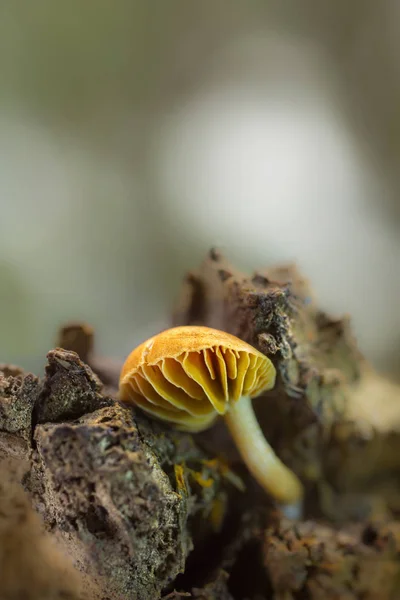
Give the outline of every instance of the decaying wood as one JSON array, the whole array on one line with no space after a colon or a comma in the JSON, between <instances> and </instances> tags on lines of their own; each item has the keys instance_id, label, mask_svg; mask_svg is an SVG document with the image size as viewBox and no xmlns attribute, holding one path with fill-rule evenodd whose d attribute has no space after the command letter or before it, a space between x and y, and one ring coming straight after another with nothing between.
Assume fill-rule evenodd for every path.
<instances>
[{"instance_id":1,"label":"decaying wood","mask_svg":"<svg viewBox=\"0 0 400 600\"><path fill-rule=\"evenodd\" d=\"M85 324L70 323L60 331L57 348L49 352L43 379L0 364L0 462L0 545L17 525L1 506L1 495L10 476L9 461L14 463L13 486L23 483L18 489L26 519L35 521L35 544L56 543L56 553L65 553L67 569L76 568L69 588L60 574L58 587L53 585L60 567L46 560L46 551L37 553L36 561L49 580L46 594L32 582L27 599L85 598L89 600L175 600L182 598L225 600L307 600L332 599L395 600L398 596L400 569L400 528L396 519L400 513L400 389L372 372L359 352L347 320L332 320L319 309L308 284L293 267L270 269L249 277L234 270L217 251L212 251L199 270L187 276L174 317L174 324L202 324L231 332L269 355L277 367L278 379L275 391L254 401L258 417L273 448L300 475L306 487L305 522L289 523L249 475L221 422L207 432L193 436L179 433L117 403L119 364L96 355L93 330ZM33 534L18 528L18 556L27 579L35 581L27 551ZM19 595L0 586L0 600L18 600ZM47 533L42 533L31 505L40 516ZM4 571L5 553L0 551L0 573Z\"/></svg>"},{"instance_id":2,"label":"decaying wood","mask_svg":"<svg viewBox=\"0 0 400 600\"><path fill-rule=\"evenodd\" d=\"M345 600L352 600L356 598L372 600L385 600L398 597L400 582L399 557L400 547L400 523L393 522L383 525L352 526L344 530L335 531L328 527L311 522L304 522L297 525L281 521L278 526L268 529L264 535L264 563L270 577L275 597L290 600L302 597L312 600L332 600L338 598Z\"/></svg>"},{"instance_id":3,"label":"decaying wood","mask_svg":"<svg viewBox=\"0 0 400 600\"><path fill-rule=\"evenodd\" d=\"M212 250L199 269L186 277L174 316L174 325L201 324L225 330L247 341L270 356L277 368L279 375L275 391L254 402L258 417L269 440L283 460L303 479L309 494L308 506L312 515L319 511L334 520L364 519L371 515L389 517L392 507L400 507L400 491L397 484L400 474L400 386L388 382L373 371L360 353L351 332L349 318L333 319L319 309L309 284L294 266L266 269L249 276L234 269L219 252Z\"/></svg>"},{"instance_id":4,"label":"decaying wood","mask_svg":"<svg viewBox=\"0 0 400 600\"><path fill-rule=\"evenodd\" d=\"M54 537L44 533L39 517L34 511L19 482L21 471L18 461L8 459L0 462L0 599L8 600L82 600L86 597L81 578L71 563L56 545Z\"/></svg>"}]
</instances>

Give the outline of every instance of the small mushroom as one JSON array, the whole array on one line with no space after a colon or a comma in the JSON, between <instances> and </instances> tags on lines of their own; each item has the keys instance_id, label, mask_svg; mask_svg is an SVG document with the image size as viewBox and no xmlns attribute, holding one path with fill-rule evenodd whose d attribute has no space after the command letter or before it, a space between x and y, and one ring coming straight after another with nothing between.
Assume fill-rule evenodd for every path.
<instances>
[{"instance_id":1,"label":"small mushroom","mask_svg":"<svg viewBox=\"0 0 400 600\"><path fill-rule=\"evenodd\" d=\"M300 501L303 493L302 486L296 475L283 464L266 440L254 413L251 399L274 387L276 372L273 364L266 356L235 336L211 328L196 326L181 326L164 331L141 344L128 357L120 374L120 401L136 405L151 416L169 423L179 430L198 432L210 427L219 415L223 416L246 465L256 479L271 495L284 504L292 504Z\"/></svg>"}]
</instances>

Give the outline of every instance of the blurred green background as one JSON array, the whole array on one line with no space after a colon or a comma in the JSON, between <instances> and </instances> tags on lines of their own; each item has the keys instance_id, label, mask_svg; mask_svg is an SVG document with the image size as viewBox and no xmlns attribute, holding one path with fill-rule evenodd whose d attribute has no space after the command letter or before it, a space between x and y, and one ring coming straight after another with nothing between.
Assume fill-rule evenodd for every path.
<instances>
[{"instance_id":1,"label":"blurred green background","mask_svg":"<svg viewBox=\"0 0 400 600\"><path fill-rule=\"evenodd\" d=\"M62 2L17 0L0 4L0 358L39 372L61 322L83 318L96 327L99 352L123 358L137 342L166 326L184 271L197 265L211 245L217 245L242 268L251 270L274 262L295 260L313 283L322 306L336 314L351 313L361 348L380 370L395 376L399 373L400 335L400 168L400 86L399 19L400 7L391 2L305 0L236 2L204 0Z\"/></svg>"}]
</instances>

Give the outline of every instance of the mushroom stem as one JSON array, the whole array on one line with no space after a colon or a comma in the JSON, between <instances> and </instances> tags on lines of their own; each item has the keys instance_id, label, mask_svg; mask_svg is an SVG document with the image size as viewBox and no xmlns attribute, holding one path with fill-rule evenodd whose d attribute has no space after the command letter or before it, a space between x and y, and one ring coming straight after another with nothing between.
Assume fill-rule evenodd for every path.
<instances>
[{"instance_id":1,"label":"mushroom stem","mask_svg":"<svg viewBox=\"0 0 400 600\"><path fill-rule=\"evenodd\" d=\"M284 504L292 504L301 500L303 493L303 487L296 475L279 459L267 441L262 431L255 415L250 397L243 396L239 401L231 405L229 410L224 417L231 434L249 470L263 488L277 500Z\"/></svg>"}]
</instances>

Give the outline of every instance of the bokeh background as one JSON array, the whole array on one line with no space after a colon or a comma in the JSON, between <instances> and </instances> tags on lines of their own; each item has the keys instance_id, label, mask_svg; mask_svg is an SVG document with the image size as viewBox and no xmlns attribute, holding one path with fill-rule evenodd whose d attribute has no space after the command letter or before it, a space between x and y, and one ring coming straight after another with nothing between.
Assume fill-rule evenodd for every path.
<instances>
[{"instance_id":1,"label":"bokeh background","mask_svg":"<svg viewBox=\"0 0 400 600\"><path fill-rule=\"evenodd\" d=\"M166 326L184 271L197 266L210 246L217 245L242 268L250 270L273 263L294 260L313 283L322 306L336 314L350 313L361 348L380 370L396 377L400 370L400 4L390 0L302 0L225 1L207 0L56 2L49 0L0 2L0 358L40 372L60 322L84 318L96 327L99 352L123 358L137 342Z\"/></svg>"}]
</instances>

